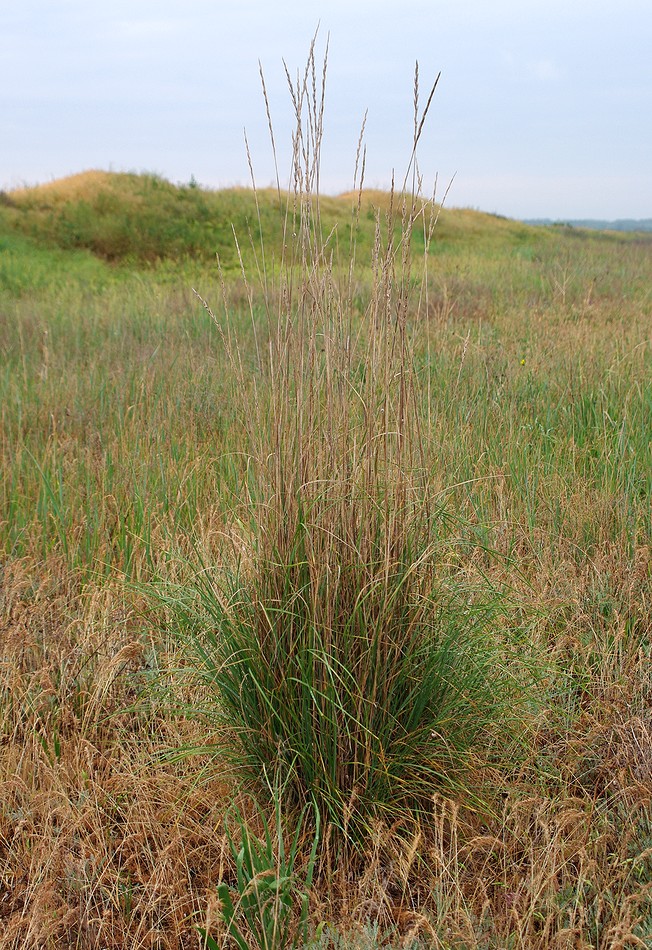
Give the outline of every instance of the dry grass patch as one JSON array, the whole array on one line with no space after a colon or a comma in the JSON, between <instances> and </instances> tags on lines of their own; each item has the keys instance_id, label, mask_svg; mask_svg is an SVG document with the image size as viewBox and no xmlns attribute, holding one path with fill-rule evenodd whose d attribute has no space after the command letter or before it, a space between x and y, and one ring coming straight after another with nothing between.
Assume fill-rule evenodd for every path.
<instances>
[{"instance_id":1,"label":"dry grass patch","mask_svg":"<svg viewBox=\"0 0 652 950\"><path fill-rule=\"evenodd\" d=\"M111 187L115 174L99 170L90 170L35 186L15 189L10 192L10 198L19 203L37 204L42 201L49 205L55 205L72 201L94 199L98 193Z\"/></svg>"},{"instance_id":2,"label":"dry grass patch","mask_svg":"<svg viewBox=\"0 0 652 950\"><path fill-rule=\"evenodd\" d=\"M1 859L0 940L1 947L178 947L196 945L196 924L203 918L222 858L222 834L215 834L229 797L226 785L219 778L198 788L195 769L168 765L160 758L162 752L186 740L193 730L162 707L142 706L136 701L161 656L143 637L142 626L120 587L81 588L55 561L43 575L28 563L16 564L4 573L2 595L2 710L0 848Z\"/></svg>"}]
</instances>

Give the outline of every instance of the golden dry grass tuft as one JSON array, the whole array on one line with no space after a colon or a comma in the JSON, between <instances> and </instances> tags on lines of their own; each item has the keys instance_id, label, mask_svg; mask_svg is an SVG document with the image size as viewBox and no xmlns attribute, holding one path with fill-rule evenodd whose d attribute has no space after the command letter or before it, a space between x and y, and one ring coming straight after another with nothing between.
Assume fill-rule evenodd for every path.
<instances>
[{"instance_id":1,"label":"golden dry grass tuft","mask_svg":"<svg viewBox=\"0 0 652 950\"><path fill-rule=\"evenodd\" d=\"M73 201L84 200L88 201L96 197L98 193L102 193L111 188L114 181L119 181L121 176L117 174L99 170L90 170L38 185L13 189L10 193L10 198L18 203L25 202L31 204L42 202L51 205Z\"/></svg>"}]
</instances>

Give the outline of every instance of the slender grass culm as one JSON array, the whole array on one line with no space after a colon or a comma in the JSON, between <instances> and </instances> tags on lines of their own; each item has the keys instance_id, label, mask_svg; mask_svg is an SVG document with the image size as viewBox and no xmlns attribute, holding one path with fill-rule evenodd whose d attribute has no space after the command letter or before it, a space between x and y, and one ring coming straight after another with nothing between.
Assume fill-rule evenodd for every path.
<instances>
[{"instance_id":1,"label":"slender grass culm","mask_svg":"<svg viewBox=\"0 0 652 950\"><path fill-rule=\"evenodd\" d=\"M287 75L295 115L290 190L277 189L286 236L280 261L266 258L263 234L257 251L258 273L244 274L255 342L255 363L243 359L225 294L223 313L213 313L247 403L243 408L249 463L239 514L243 554L237 566L201 588L208 619L190 637L213 715L226 727L228 751L250 782L279 769L290 805L313 804L332 833L362 841L376 817L390 818L426 808L435 789L454 794L471 790L473 768L490 757L509 702L513 717L512 679L504 673L499 641L491 625L494 603L456 588L440 571L441 520L428 463L428 386L418 370L409 332L427 293L427 270L412 258L415 234L427 253L437 214L434 202L422 198L416 151L436 87L420 112L418 70L415 77L414 136L408 172L402 187L392 188L384 212L376 211L370 287L362 292L355 284L356 226L361 207L365 154L359 145L349 234L322 232L319 187L326 66L318 70L313 40L305 71L295 80Z\"/></svg>"}]
</instances>

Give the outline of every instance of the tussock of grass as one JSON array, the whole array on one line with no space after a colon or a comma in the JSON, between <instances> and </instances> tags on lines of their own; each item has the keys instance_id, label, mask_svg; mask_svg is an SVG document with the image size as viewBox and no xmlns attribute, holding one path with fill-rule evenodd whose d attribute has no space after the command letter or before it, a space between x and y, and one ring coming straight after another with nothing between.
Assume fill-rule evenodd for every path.
<instances>
[{"instance_id":1,"label":"tussock of grass","mask_svg":"<svg viewBox=\"0 0 652 950\"><path fill-rule=\"evenodd\" d=\"M464 793L467 773L501 755L500 742L515 734L523 677L504 672L504 644L492 625L491 606L477 590L457 589L440 569L439 512L426 465L428 434L427 390L417 372L409 322L421 318L418 292L413 291L413 235L418 229L429 242L437 212L416 193L390 195L386 212L375 211L371 293L362 314L355 311L352 282L361 200L354 209L344 261L334 234L324 240L318 183L322 104L311 59L302 82L291 88L296 114L293 198L287 204L287 244L279 271L267 272L264 238L259 253L267 309L263 340L256 340L256 365L245 367L229 310L215 316L240 389L252 393L243 421L250 459L248 489L239 517L247 520L248 566L214 592L200 586L208 616L207 630L191 629L190 641L201 662L199 675L212 692L216 716L222 718L237 767L250 780L279 773L294 807L312 803L334 834L364 842L372 820L427 807L434 790ZM426 118L415 114L415 136Z\"/></svg>"}]
</instances>

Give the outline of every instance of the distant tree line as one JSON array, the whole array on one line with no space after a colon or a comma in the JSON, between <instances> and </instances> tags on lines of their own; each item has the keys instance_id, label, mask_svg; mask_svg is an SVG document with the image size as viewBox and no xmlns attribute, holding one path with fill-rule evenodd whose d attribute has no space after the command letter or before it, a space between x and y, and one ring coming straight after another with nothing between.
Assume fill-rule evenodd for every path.
<instances>
[{"instance_id":1,"label":"distant tree line","mask_svg":"<svg viewBox=\"0 0 652 950\"><path fill-rule=\"evenodd\" d=\"M550 226L566 226L599 230L626 231L652 232L652 218L646 219L620 219L613 221L594 219L555 220L551 219L527 219L524 223L533 225Z\"/></svg>"}]
</instances>

